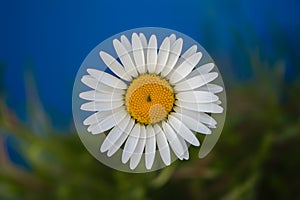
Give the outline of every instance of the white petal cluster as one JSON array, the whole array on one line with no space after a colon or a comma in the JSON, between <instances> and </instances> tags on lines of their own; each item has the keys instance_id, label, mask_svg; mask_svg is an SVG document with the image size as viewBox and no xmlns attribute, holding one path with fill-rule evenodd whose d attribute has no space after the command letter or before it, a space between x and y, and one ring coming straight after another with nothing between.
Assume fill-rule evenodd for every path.
<instances>
[{"instance_id":1,"label":"white petal cluster","mask_svg":"<svg viewBox=\"0 0 300 200\"><path fill-rule=\"evenodd\" d=\"M183 42L183 38L178 38L173 34L165 38L159 46L156 35L151 35L148 40L143 33L133 33L130 41L125 35L121 36L120 40L116 39L113 40L113 46L118 56L118 60L109 54L103 51L99 53L102 60L115 75L94 69L87 69L88 75L83 76L81 81L93 90L81 93L80 98L90 101L81 105L81 110L92 111L96 112L82 122L88 126L88 131L93 134L97 134L109 131L100 149L101 152L106 152L109 157L111 156L124 145L121 159L123 163L129 162L130 169L136 169L144 153L145 158L145 165L147 169L151 169L157 156L155 152L158 150L161 158L166 165L170 165L171 161L171 149L179 159L189 159L188 146L191 144L197 147L201 144L194 133L211 134L211 128L216 128L217 122L208 114L213 113L222 113L223 109L220 105L221 103L217 94L223 91L222 87L212 83L218 76L218 72L211 72L214 67L214 63L208 63L198 67L197 65L202 57L202 53L197 51L197 46L194 45L184 52L182 52ZM143 74L156 74L167 80L173 88L175 96L175 100L173 111L169 113L167 119L158 123L145 125L136 122L126 110L124 98L129 82Z\"/></svg>"}]
</instances>

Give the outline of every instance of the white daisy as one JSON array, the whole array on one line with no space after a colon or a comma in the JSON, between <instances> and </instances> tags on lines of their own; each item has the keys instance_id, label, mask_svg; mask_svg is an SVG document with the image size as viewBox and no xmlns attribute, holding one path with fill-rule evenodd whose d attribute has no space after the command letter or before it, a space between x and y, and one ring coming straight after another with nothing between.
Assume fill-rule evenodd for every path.
<instances>
[{"instance_id":1,"label":"white daisy","mask_svg":"<svg viewBox=\"0 0 300 200\"><path fill-rule=\"evenodd\" d=\"M103 51L99 52L100 57L112 73L87 68L88 75L82 77L81 81L94 90L79 93L80 98L91 101L83 104L81 110L96 112L83 121L84 125L88 125L88 131L95 135L106 131L107 135L100 148L100 152L106 152L109 157L123 146L123 150L121 159L124 164L130 161L129 167L134 170L140 162L142 155L145 154L145 165L147 169L151 169L155 158L155 153L157 149L166 166L171 164L171 149L180 160L189 158L188 145L200 146L196 133L211 134L211 128L217 127L217 122L211 117L209 113L222 113L223 109L217 93L221 92L223 88L210 82L217 78L218 72L210 72L214 67L214 63L208 63L201 66L197 66L202 56L202 52L197 52L197 46L193 45L182 54L183 38L178 38L173 34L165 38L160 46L154 33L148 40L143 33L133 33L131 41L123 34L119 40L114 38L113 43L118 59Z\"/></svg>"}]
</instances>

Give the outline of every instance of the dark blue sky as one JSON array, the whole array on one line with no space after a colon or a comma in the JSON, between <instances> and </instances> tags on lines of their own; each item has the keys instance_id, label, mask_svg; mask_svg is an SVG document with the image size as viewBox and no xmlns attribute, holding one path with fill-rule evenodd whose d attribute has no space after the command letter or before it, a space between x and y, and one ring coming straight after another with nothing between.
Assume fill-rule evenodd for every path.
<instances>
[{"instance_id":1,"label":"dark blue sky","mask_svg":"<svg viewBox=\"0 0 300 200\"><path fill-rule=\"evenodd\" d=\"M299 13L300 5L299 1L261 1L256 0L250 1L231 0L227 1L208 0L204 1L196 0L159 0L143 1L139 0L127 1L92 0L88 1L61 1L57 0L45 1L23 0L25 1L5 1L0 3L0 60L6 64L4 81L8 104L15 110L19 116L26 120L24 76L24 71L29 68L33 72L38 89L40 97L52 121L60 127L67 127L71 122L71 97L73 84L76 73L86 55L97 45L102 41L115 34L133 28L150 26L163 27L179 31L195 39L208 51L218 64L220 70L226 74L230 72L241 77L247 77L249 71L243 63L245 61L241 54L241 41L249 50L262 46L263 56L270 60L283 59L289 66L298 62L294 57L298 42L296 42L300 28ZM277 35L285 41L276 41ZM241 37L240 43L236 41L237 36ZM274 48L281 50L274 52Z\"/></svg>"}]
</instances>

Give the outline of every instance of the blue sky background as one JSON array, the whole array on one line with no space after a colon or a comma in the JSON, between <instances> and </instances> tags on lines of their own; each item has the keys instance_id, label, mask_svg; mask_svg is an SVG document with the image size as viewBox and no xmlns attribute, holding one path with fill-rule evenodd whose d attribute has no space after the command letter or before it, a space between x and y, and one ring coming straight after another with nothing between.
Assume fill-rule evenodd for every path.
<instances>
[{"instance_id":1,"label":"blue sky background","mask_svg":"<svg viewBox=\"0 0 300 200\"><path fill-rule=\"evenodd\" d=\"M26 122L26 96L24 82L24 74L28 70L33 73L41 100L52 122L56 127L65 128L72 124L71 107L72 89L76 73L85 57L94 47L107 38L119 32L134 28L151 26L158 27L163 27L179 31L197 40L210 54L216 62L222 74L226 85L230 84L232 77L242 80L251 79L251 70L244 52L258 51L262 60L272 63L282 60L285 64L285 74L287 82L291 80L299 73L299 61L297 57L299 46L300 21L299 19L300 1L293 0L279 1L256 0L248 1L232 0L226 1L208 0L204 1L196 0L164 0L142 1L138 0L128 1L105 1L101 0L79 1L61 1L57 0L47 1L16 1L0 2L0 60L5 63L3 82L7 104Z\"/></svg>"}]
</instances>

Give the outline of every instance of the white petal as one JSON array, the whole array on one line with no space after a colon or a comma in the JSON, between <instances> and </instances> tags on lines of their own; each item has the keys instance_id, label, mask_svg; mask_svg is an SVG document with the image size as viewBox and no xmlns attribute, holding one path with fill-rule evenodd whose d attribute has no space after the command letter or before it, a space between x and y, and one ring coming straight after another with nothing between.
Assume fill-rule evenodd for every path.
<instances>
[{"instance_id":1,"label":"white petal","mask_svg":"<svg viewBox=\"0 0 300 200\"><path fill-rule=\"evenodd\" d=\"M189 128L185 126L186 125L182 123L181 120L180 120L171 115L168 117L168 121L169 123L177 133L179 135L185 140L191 144L195 146L199 146L200 144L197 138Z\"/></svg>"},{"instance_id":2,"label":"white petal","mask_svg":"<svg viewBox=\"0 0 300 200\"><path fill-rule=\"evenodd\" d=\"M90 111L106 111L115 109L120 107L125 104L123 100L120 101L112 102L90 102L82 104L80 108L81 110Z\"/></svg>"},{"instance_id":3,"label":"white petal","mask_svg":"<svg viewBox=\"0 0 300 200\"><path fill-rule=\"evenodd\" d=\"M183 149L183 147L179 140L177 135L174 130L173 130L169 124L163 121L162 124L163 129L167 139L173 151L177 157L181 160L183 159L183 155L184 155L186 149Z\"/></svg>"},{"instance_id":4,"label":"white petal","mask_svg":"<svg viewBox=\"0 0 300 200\"><path fill-rule=\"evenodd\" d=\"M202 112L196 112L191 110L183 109L185 108L174 107L174 109L176 112L181 114L184 115L188 116L200 122L207 124L211 126L214 126L218 123L213 119L215 118L213 118L207 114Z\"/></svg>"},{"instance_id":5,"label":"white petal","mask_svg":"<svg viewBox=\"0 0 300 200\"><path fill-rule=\"evenodd\" d=\"M132 155L136 147L139 140L141 125L137 123L134 127L130 133L128 138L125 144L125 146L122 155L122 162L124 163L128 162L128 161Z\"/></svg>"},{"instance_id":6,"label":"white petal","mask_svg":"<svg viewBox=\"0 0 300 200\"><path fill-rule=\"evenodd\" d=\"M121 43L127 51L133 63L135 64L133 54L132 46L130 42L126 36L124 35L122 35L121 38Z\"/></svg>"},{"instance_id":7,"label":"white petal","mask_svg":"<svg viewBox=\"0 0 300 200\"><path fill-rule=\"evenodd\" d=\"M219 73L214 72L210 73L201 75L198 75L186 80L184 80L176 84L174 88L176 92L177 91L186 91L194 89L202 86L212 81L217 78L218 74Z\"/></svg>"},{"instance_id":8,"label":"white petal","mask_svg":"<svg viewBox=\"0 0 300 200\"><path fill-rule=\"evenodd\" d=\"M191 72L188 76L188 78L194 77L195 76L209 73L214 67L216 65L213 63L208 63L206 64L205 64L201 66L200 66Z\"/></svg>"},{"instance_id":9,"label":"white petal","mask_svg":"<svg viewBox=\"0 0 300 200\"><path fill-rule=\"evenodd\" d=\"M148 46L147 53L147 68L149 73L154 73L155 71L156 66L157 62L157 40L155 35L151 35Z\"/></svg>"},{"instance_id":10,"label":"white petal","mask_svg":"<svg viewBox=\"0 0 300 200\"><path fill-rule=\"evenodd\" d=\"M126 89L127 87L127 85L122 81L118 78L105 72L93 69L87 69L87 72L97 80L103 83L104 84L114 88L121 89Z\"/></svg>"},{"instance_id":11,"label":"white petal","mask_svg":"<svg viewBox=\"0 0 300 200\"><path fill-rule=\"evenodd\" d=\"M180 55L182 49L183 41L180 37L179 39L175 41L171 48L168 60L166 65L160 74L164 77L168 75L171 71L177 62Z\"/></svg>"},{"instance_id":12,"label":"white petal","mask_svg":"<svg viewBox=\"0 0 300 200\"><path fill-rule=\"evenodd\" d=\"M88 91L80 93L79 96L81 98L87 100L95 101L100 102L106 102L119 101L123 100L124 96L121 94L115 93L107 94L103 93L93 90L92 91Z\"/></svg>"},{"instance_id":13,"label":"white petal","mask_svg":"<svg viewBox=\"0 0 300 200\"><path fill-rule=\"evenodd\" d=\"M208 91L217 94L215 93L219 93L223 91L223 87L220 86L215 84L208 84L206 85L205 85L197 89L197 90L201 91L200 90L204 91Z\"/></svg>"},{"instance_id":14,"label":"white petal","mask_svg":"<svg viewBox=\"0 0 300 200\"><path fill-rule=\"evenodd\" d=\"M198 63L200 60L202 56L202 53L200 52L196 52L198 53L194 54L186 59L183 63L174 70L170 76L170 83L173 84L177 83L178 82L187 76L193 69Z\"/></svg>"},{"instance_id":15,"label":"white petal","mask_svg":"<svg viewBox=\"0 0 300 200\"><path fill-rule=\"evenodd\" d=\"M193 118L189 116L177 113L173 113L172 115L177 118L177 119L181 121L190 129L197 132L205 134L211 134L211 130L206 126L200 122Z\"/></svg>"},{"instance_id":16,"label":"white petal","mask_svg":"<svg viewBox=\"0 0 300 200\"><path fill-rule=\"evenodd\" d=\"M148 170L151 169L154 161L155 155L156 145L155 132L152 126L153 125L148 125L146 129L147 139L146 138L145 155L145 163L146 167Z\"/></svg>"},{"instance_id":17,"label":"white petal","mask_svg":"<svg viewBox=\"0 0 300 200\"><path fill-rule=\"evenodd\" d=\"M133 127L135 123L133 119L130 119L129 123L126 128L122 133L118 140L113 144L109 150L108 149L107 155L110 157L120 148L127 138Z\"/></svg>"},{"instance_id":18,"label":"white petal","mask_svg":"<svg viewBox=\"0 0 300 200\"><path fill-rule=\"evenodd\" d=\"M100 51L99 54L103 61L109 68L111 71L119 77L123 79L123 80L130 81L132 80L131 76L126 72L124 68L117 60L107 53L103 51Z\"/></svg>"},{"instance_id":19,"label":"white petal","mask_svg":"<svg viewBox=\"0 0 300 200\"><path fill-rule=\"evenodd\" d=\"M132 59L129 52L126 49L119 40L115 39L114 38L113 43L114 47L118 56L122 63L124 67L126 72L132 76L135 77L138 75L135 65L135 64Z\"/></svg>"},{"instance_id":20,"label":"white petal","mask_svg":"<svg viewBox=\"0 0 300 200\"><path fill-rule=\"evenodd\" d=\"M189 153L187 144L183 138L179 136L178 138L184 150L185 150L183 155L182 158L186 160L190 159L189 158Z\"/></svg>"},{"instance_id":21,"label":"white petal","mask_svg":"<svg viewBox=\"0 0 300 200\"><path fill-rule=\"evenodd\" d=\"M144 54L144 58L145 62L147 61L147 45L148 47L147 42L146 36L142 33L140 33L139 36L141 42L143 47ZM146 62L145 65L145 66L147 72L147 64Z\"/></svg>"},{"instance_id":22,"label":"white petal","mask_svg":"<svg viewBox=\"0 0 300 200\"><path fill-rule=\"evenodd\" d=\"M188 50L183 53L181 57L185 60L189 57L197 52L197 45L192 45L194 46L191 46Z\"/></svg>"},{"instance_id":23,"label":"white petal","mask_svg":"<svg viewBox=\"0 0 300 200\"><path fill-rule=\"evenodd\" d=\"M133 33L132 36L132 42L133 56L135 61L136 67L139 73L142 74L146 72L145 61L144 50L141 42L139 36L135 33Z\"/></svg>"},{"instance_id":24,"label":"white petal","mask_svg":"<svg viewBox=\"0 0 300 200\"><path fill-rule=\"evenodd\" d=\"M98 81L93 77L89 75L84 75L81 80L84 84L91 88L101 92L104 93L119 93L123 94L126 92L122 89L119 89L108 86Z\"/></svg>"},{"instance_id":25,"label":"white petal","mask_svg":"<svg viewBox=\"0 0 300 200\"><path fill-rule=\"evenodd\" d=\"M186 92L180 92L176 94L176 98L180 101L182 101L192 103L209 103L217 101L219 98L218 96L210 92L202 91L188 91Z\"/></svg>"},{"instance_id":26,"label":"white petal","mask_svg":"<svg viewBox=\"0 0 300 200\"><path fill-rule=\"evenodd\" d=\"M173 45L176 39L176 35L175 34L171 34L169 37L171 46Z\"/></svg>"},{"instance_id":27,"label":"white petal","mask_svg":"<svg viewBox=\"0 0 300 200\"><path fill-rule=\"evenodd\" d=\"M116 125L109 133L106 137L104 141L101 146L100 151L103 152L104 152L110 149L115 142L119 139L122 134L126 129L130 121L130 117L127 113L127 116Z\"/></svg>"},{"instance_id":28,"label":"white petal","mask_svg":"<svg viewBox=\"0 0 300 200\"><path fill-rule=\"evenodd\" d=\"M196 54L197 50L197 45L194 45L192 46L186 51L182 54L173 68L174 71L172 71L168 74L166 78L169 80L171 76L175 70L176 69L180 66L181 66L183 62L184 62L191 56Z\"/></svg>"},{"instance_id":29,"label":"white petal","mask_svg":"<svg viewBox=\"0 0 300 200\"><path fill-rule=\"evenodd\" d=\"M139 163L143 153L145 147L146 141L146 130L144 125L141 125L139 140L137 145L130 159L130 169L135 169Z\"/></svg>"},{"instance_id":30,"label":"white petal","mask_svg":"<svg viewBox=\"0 0 300 200\"><path fill-rule=\"evenodd\" d=\"M162 130L160 126L156 124L155 123L154 128L156 135L156 140L159 152L160 152L161 157L163 161L166 165L170 165L171 161L170 155L170 151L169 147L165 134Z\"/></svg>"},{"instance_id":31,"label":"white petal","mask_svg":"<svg viewBox=\"0 0 300 200\"><path fill-rule=\"evenodd\" d=\"M101 112L97 112L86 118L83 122L84 125L89 125L98 123L104 119L105 118L113 114L111 113L114 111L103 111Z\"/></svg>"},{"instance_id":32,"label":"white petal","mask_svg":"<svg viewBox=\"0 0 300 200\"><path fill-rule=\"evenodd\" d=\"M175 66L175 68L176 68L182 64L187 58L193 55L197 52L197 45L194 45L192 46L186 51L182 54Z\"/></svg>"},{"instance_id":33,"label":"white petal","mask_svg":"<svg viewBox=\"0 0 300 200\"><path fill-rule=\"evenodd\" d=\"M89 130L92 134L96 134L101 133L110 129L120 122L120 121L126 117L127 113L125 110L126 109L121 109L121 110L117 112L113 112L112 115L111 115L104 119L100 122L96 124L94 124L88 127L88 132Z\"/></svg>"},{"instance_id":34,"label":"white petal","mask_svg":"<svg viewBox=\"0 0 300 200\"><path fill-rule=\"evenodd\" d=\"M124 35L122 35L121 38L121 43L123 46L127 51L127 52L131 53L132 51L132 47L130 42L126 36Z\"/></svg>"},{"instance_id":35,"label":"white petal","mask_svg":"<svg viewBox=\"0 0 300 200\"><path fill-rule=\"evenodd\" d=\"M113 144L108 137L108 136L114 139L117 138L117 139L121 136L122 132L121 133L116 125L114 128L110 130L110 131L106 137L100 148L100 152L102 153L108 150Z\"/></svg>"},{"instance_id":36,"label":"white petal","mask_svg":"<svg viewBox=\"0 0 300 200\"><path fill-rule=\"evenodd\" d=\"M164 68L167 62L169 56L170 48L170 41L168 37L166 37L163 41L160 47L158 54L157 61L157 65L155 70L156 74L159 74Z\"/></svg>"},{"instance_id":37,"label":"white petal","mask_svg":"<svg viewBox=\"0 0 300 200\"><path fill-rule=\"evenodd\" d=\"M182 101L175 101L175 105L179 106L180 107L184 108L188 110L191 110L200 112L217 113L221 113L223 112L223 108L220 106L214 103L190 103Z\"/></svg>"},{"instance_id":38,"label":"white petal","mask_svg":"<svg viewBox=\"0 0 300 200\"><path fill-rule=\"evenodd\" d=\"M141 42L144 50L147 48L147 40L144 34L142 33L140 33L139 36Z\"/></svg>"}]
</instances>

